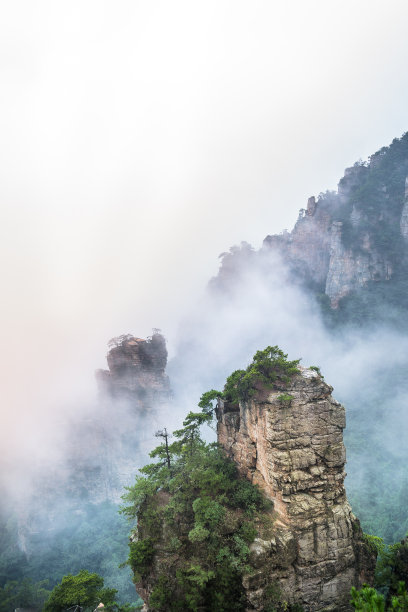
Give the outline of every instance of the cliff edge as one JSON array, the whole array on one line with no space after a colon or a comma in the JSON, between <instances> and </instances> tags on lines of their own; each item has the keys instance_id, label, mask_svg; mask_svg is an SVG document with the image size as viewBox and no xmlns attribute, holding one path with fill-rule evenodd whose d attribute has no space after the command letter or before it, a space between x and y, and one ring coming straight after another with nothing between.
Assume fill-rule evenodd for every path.
<instances>
[{"instance_id":1,"label":"cliff edge","mask_svg":"<svg viewBox=\"0 0 408 612\"><path fill-rule=\"evenodd\" d=\"M284 386L275 385L273 390L259 389L254 397L245 402L231 403L219 400L217 409L218 425L218 441L236 464L240 473L258 486L273 503L276 512L275 535L269 540L256 539L250 548L257 568L255 573L246 577L244 583L253 610L261 610L265 591L271 583L276 582L281 592L288 600L302 605L306 611L349 610L350 588L372 582L375 566L375 559L365 543L359 522L351 512L344 486L345 448L343 442L343 430L345 426L345 409L331 395L332 387L325 383L317 370L299 367L299 372Z\"/></svg>"}]
</instances>

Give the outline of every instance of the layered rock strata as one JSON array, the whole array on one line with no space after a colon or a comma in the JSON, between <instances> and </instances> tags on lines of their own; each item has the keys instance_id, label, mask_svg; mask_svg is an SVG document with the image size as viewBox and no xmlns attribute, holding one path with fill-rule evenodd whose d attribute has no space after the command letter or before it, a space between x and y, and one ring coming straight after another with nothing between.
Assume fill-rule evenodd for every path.
<instances>
[{"instance_id":1,"label":"layered rock strata","mask_svg":"<svg viewBox=\"0 0 408 612\"><path fill-rule=\"evenodd\" d=\"M336 611L349 610L350 588L372 580L376 560L365 544L359 523L351 511L344 487L345 448L343 442L343 430L345 426L345 410L331 395L332 389L314 369L301 368L286 389L272 391L260 390L254 398L238 405L220 401L218 407L218 440L236 463L241 474L257 484L274 504L276 517L274 537L267 541L258 538L251 546L252 564L258 569L243 580L251 610L261 610L267 589L274 584L284 600L302 605L306 611Z\"/></svg>"}]
</instances>

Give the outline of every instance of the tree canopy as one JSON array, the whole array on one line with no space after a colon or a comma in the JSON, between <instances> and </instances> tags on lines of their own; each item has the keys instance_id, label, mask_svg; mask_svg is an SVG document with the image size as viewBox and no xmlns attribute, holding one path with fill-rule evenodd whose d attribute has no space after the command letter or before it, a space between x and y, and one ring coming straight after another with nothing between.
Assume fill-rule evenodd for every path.
<instances>
[{"instance_id":1,"label":"tree canopy","mask_svg":"<svg viewBox=\"0 0 408 612\"><path fill-rule=\"evenodd\" d=\"M104 579L95 573L90 573L86 570L81 570L78 574L74 576L70 574L64 576L61 582L52 591L43 608L43 612L63 612L69 608L76 605L81 605L84 612L92 611L102 602L107 610L118 609L114 601L116 593L116 589L104 588Z\"/></svg>"}]
</instances>

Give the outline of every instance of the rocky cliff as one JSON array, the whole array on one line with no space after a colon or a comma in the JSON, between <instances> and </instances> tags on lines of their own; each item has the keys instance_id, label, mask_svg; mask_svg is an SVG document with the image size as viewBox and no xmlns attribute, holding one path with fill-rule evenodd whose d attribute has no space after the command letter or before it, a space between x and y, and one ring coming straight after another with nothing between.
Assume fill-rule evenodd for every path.
<instances>
[{"instance_id":1,"label":"rocky cliff","mask_svg":"<svg viewBox=\"0 0 408 612\"><path fill-rule=\"evenodd\" d=\"M243 579L251 610L262 610L266 589L274 583L288 601L301 604L306 611L334 610L349 610L350 587L372 582L375 563L375 559L365 544L358 520L352 513L345 493L344 482L345 449L343 442L343 430L345 426L345 410L331 395L332 389L314 369L302 368L285 389L261 390L249 401L236 404L218 401L218 440L237 465L241 474L259 486L267 497L273 502L276 513L275 534L269 539L257 538L251 546L252 561L257 570Z\"/></svg>"},{"instance_id":2,"label":"rocky cliff","mask_svg":"<svg viewBox=\"0 0 408 612\"><path fill-rule=\"evenodd\" d=\"M358 162L346 170L338 185L337 191L328 191L308 199L306 208L301 208L297 222L291 232L285 231L278 235L267 235L260 251L255 252L245 243L222 254L222 264L218 275L211 283L212 287L227 292L233 282L238 282L240 270L253 266L264 266L270 252L279 254L295 278L314 293L326 296L332 309L337 309L342 299L373 285L390 284L408 280L408 133L371 156L367 162ZM388 299L401 305L402 299L397 295ZM276 258L271 258L271 266L277 266ZM396 293L404 293L405 287Z\"/></svg>"},{"instance_id":3,"label":"rocky cliff","mask_svg":"<svg viewBox=\"0 0 408 612\"><path fill-rule=\"evenodd\" d=\"M325 284L330 262L331 228L332 222L330 211L325 207L319 206L314 196L308 199L307 209L300 209L299 217L292 232L285 232L279 235L267 236L264 241L264 250L277 250L295 273L301 277L309 279L314 284L319 287Z\"/></svg>"},{"instance_id":4,"label":"rocky cliff","mask_svg":"<svg viewBox=\"0 0 408 612\"><path fill-rule=\"evenodd\" d=\"M392 253L384 244L392 236L395 242L394 247L400 244L401 254L405 251L401 238L408 236L408 219L407 196L404 196L403 181L398 185L397 204L390 216L388 188L382 184L375 187L376 192L372 197L373 206L365 206L354 197L354 192L363 187L369 178L366 171L370 174L371 167L358 165L346 170L339 184L337 193L321 194L317 201L314 197L309 198L307 208L300 210L298 219L292 232L264 238L263 250L277 250L295 274L318 291L328 296L332 308L337 308L341 299L360 287L365 287L369 282L388 281L392 278L396 265Z\"/></svg>"},{"instance_id":5,"label":"rocky cliff","mask_svg":"<svg viewBox=\"0 0 408 612\"><path fill-rule=\"evenodd\" d=\"M142 339L129 335L121 336L111 341L113 345L107 356L108 370L97 370L96 377L101 392L111 397L119 399L126 399L136 402L137 410L145 410L153 408L154 403L169 399L170 393L170 386L169 379L165 372L167 361L167 352L165 338L156 331L149 339Z\"/></svg>"}]
</instances>

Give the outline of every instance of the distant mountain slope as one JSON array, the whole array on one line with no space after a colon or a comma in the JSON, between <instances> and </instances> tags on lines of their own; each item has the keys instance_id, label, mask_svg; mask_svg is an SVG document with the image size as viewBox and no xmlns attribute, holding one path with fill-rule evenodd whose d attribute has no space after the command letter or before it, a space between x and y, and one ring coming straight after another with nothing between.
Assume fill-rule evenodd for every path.
<instances>
[{"instance_id":1,"label":"distant mountain slope","mask_svg":"<svg viewBox=\"0 0 408 612\"><path fill-rule=\"evenodd\" d=\"M389 147L384 147L370 157L368 162L357 161L353 167L346 169L339 183L337 192L326 192L309 198L306 209L300 209L299 217L292 231L266 237L261 250L255 253L246 242L222 256L222 264L217 278L212 280L212 287L225 290L232 278L236 276L243 263L252 265L261 257L264 262L269 252L279 253L292 272L294 277L318 297L330 322L362 322L366 319L379 318L394 322L407 312L408 267L408 132L399 139L394 139Z\"/></svg>"}]
</instances>

